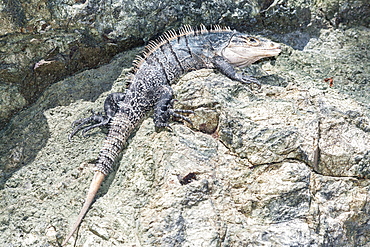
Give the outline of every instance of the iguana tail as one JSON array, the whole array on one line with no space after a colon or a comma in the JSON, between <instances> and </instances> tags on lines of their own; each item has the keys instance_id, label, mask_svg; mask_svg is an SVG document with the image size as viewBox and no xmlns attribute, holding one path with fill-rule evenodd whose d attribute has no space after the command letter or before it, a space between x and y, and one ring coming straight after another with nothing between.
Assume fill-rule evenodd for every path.
<instances>
[{"instance_id":1,"label":"iguana tail","mask_svg":"<svg viewBox=\"0 0 370 247\"><path fill-rule=\"evenodd\" d=\"M106 175L99 171L96 171L94 177L92 181L84 204L72 229L65 239L62 244L62 246L66 245L68 241L78 228L80 225L82 220L86 214L90 207L97 193L97 192L101 185Z\"/></svg>"}]
</instances>

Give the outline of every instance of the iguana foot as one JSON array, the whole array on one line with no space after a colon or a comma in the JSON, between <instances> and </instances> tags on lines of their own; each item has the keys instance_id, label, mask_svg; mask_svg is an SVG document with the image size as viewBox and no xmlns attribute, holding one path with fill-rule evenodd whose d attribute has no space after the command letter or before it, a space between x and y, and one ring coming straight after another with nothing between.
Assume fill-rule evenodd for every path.
<instances>
[{"instance_id":1,"label":"iguana foot","mask_svg":"<svg viewBox=\"0 0 370 247\"><path fill-rule=\"evenodd\" d=\"M74 127L73 131L70 134L68 138L70 142L72 138L79 130L82 130L82 134L85 138L86 132L94 128L107 125L109 122L111 118L107 117L100 112L95 113L92 109L92 114L90 117L77 120L72 123L72 127ZM85 127L83 126L90 123L96 123Z\"/></svg>"}]
</instances>

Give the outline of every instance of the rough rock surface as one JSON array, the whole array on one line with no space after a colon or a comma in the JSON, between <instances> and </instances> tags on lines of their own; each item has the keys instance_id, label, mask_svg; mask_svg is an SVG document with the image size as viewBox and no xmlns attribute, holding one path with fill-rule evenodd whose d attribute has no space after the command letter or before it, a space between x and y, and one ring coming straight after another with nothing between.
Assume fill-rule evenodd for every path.
<instances>
[{"instance_id":1,"label":"rough rock surface","mask_svg":"<svg viewBox=\"0 0 370 247\"><path fill-rule=\"evenodd\" d=\"M280 1L262 0L254 1L250 0L242 1L223 0L201 1L167 0L153 0L149 2L140 0L73 0L14 0L0 2L0 130L6 125L11 117L21 109L35 102L44 90L51 84L77 72L105 64L116 54L145 42L166 30L177 28L185 24L196 26L202 23L206 25L221 24L243 31L261 32L267 29L273 33L286 35L285 42L294 47L303 47L310 37L317 36L319 28L361 25L369 28L370 18L370 8L367 0L302 1L288 0Z\"/></svg>"},{"instance_id":2,"label":"rough rock surface","mask_svg":"<svg viewBox=\"0 0 370 247\"><path fill-rule=\"evenodd\" d=\"M76 246L336 246L370 246L370 112L369 81L370 69L368 16L362 16L361 1L348 2L347 6L342 1L318 2L310 9L323 9L325 18L317 12L309 13L304 1L298 2L301 6L294 15L289 2L271 2L263 14L290 18L292 24L286 27L284 36L274 29L275 40L285 44L282 54L275 59L267 59L248 68L247 72L257 76L264 85L260 91L252 90L211 70L202 70L187 74L173 87L178 100L176 107L195 110L196 115L192 115L193 127L176 122L172 124L173 131L155 132L151 116L147 118L130 140L115 170L104 183L97 199L81 225ZM69 230L81 207L92 176L91 166L99 151L106 131L94 130L85 138L78 135L69 143L67 138L71 123L75 120L89 115L89 109L101 110L106 96L111 92L122 91L125 87L125 76L138 48L118 55L108 64L76 74L47 87L34 104L15 115L0 135L0 243L4 246L58 246ZM230 13L253 12L246 3L243 9L231 9ZM21 105L25 102L9 94L8 100ZM317 22L328 24L331 28L317 29ZM297 30L299 25L308 26L308 33ZM350 17L357 13L360 20L357 25ZM256 19L256 26L263 24Z\"/></svg>"}]
</instances>

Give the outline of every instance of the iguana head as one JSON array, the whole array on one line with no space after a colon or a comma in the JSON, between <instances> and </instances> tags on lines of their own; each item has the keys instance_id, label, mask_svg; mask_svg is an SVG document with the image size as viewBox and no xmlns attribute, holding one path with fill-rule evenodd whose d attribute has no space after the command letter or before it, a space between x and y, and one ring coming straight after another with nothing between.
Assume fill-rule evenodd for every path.
<instances>
[{"instance_id":1,"label":"iguana head","mask_svg":"<svg viewBox=\"0 0 370 247\"><path fill-rule=\"evenodd\" d=\"M278 55L281 51L280 45L269 40L264 38L253 36L248 35L236 32L232 36L227 45L220 50L220 55L229 61L233 65L239 67L244 67L249 65L260 59L265 57L269 57Z\"/></svg>"}]
</instances>

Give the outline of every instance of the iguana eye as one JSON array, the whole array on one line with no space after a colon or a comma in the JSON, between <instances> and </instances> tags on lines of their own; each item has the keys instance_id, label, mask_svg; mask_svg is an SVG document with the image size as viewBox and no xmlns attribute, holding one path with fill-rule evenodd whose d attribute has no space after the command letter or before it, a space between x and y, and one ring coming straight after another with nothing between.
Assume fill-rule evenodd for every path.
<instances>
[{"instance_id":1,"label":"iguana eye","mask_svg":"<svg viewBox=\"0 0 370 247\"><path fill-rule=\"evenodd\" d=\"M250 37L252 38L248 38L247 40L250 45L258 45L260 43L258 39L256 38Z\"/></svg>"}]
</instances>

